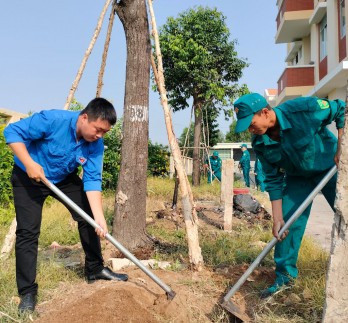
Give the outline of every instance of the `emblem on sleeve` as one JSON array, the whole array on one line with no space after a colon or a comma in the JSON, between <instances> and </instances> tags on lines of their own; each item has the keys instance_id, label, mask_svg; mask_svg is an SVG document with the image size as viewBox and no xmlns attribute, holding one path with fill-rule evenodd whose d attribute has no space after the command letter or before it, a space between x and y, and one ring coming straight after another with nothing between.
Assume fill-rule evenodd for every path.
<instances>
[{"instance_id":1,"label":"emblem on sleeve","mask_svg":"<svg viewBox=\"0 0 348 323\"><path fill-rule=\"evenodd\" d=\"M329 104L328 102L324 100L318 99L317 101L318 105L319 103L320 109L325 109L329 108Z\"/></svg>"},{"instance_id":2,"label":"emblem on sleeve","mask_svg":"<svg viewBox=\"0 0 348 323\"><path fill-rule=\"evenodd\" d=\"M84 165L86 163L87 159L85 157L81 156L76 158L78 159L77 160L79 164Z\"/></svg>"}]
</instances>

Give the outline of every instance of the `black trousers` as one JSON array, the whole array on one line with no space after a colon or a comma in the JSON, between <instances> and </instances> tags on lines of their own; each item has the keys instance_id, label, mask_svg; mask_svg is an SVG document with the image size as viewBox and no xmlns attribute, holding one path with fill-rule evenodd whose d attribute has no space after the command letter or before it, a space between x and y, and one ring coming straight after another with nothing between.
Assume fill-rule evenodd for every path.
<instances>
[{"instance_id":1,"label":"black trousers","mask_svg":"<svg viewBox=\"0 0 348 323\"><path fill-rule=\"evenodd\" d=\"M38 183L28 177L27 173L21 170L18 166L14 166L11 181L12 181L17 224L15 253L16 251L16 276L18 292L21 296L28 293L37 293L38 285L36 282L36 273L38 249L38 244L42 215L42 209L45 199L50 195L60 200L56 195L42 183ZM93 227L67 206L74 220L78 222L78 228L82 246L85 253L85 275L97 273L103 269L103 262L100 241ZM76 172L69 175L62 181L55 185L88 214L93 217L86 194L83 190L83 184Z\"/></svg>"}]
</instances>

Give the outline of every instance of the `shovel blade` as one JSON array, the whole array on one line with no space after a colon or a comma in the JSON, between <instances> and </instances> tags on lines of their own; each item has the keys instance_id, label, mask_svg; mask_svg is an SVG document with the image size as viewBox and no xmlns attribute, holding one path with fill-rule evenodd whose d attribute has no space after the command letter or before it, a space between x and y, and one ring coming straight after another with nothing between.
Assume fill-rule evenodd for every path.
<instances>
[{"instance_id":1,"label":"shovel blade","mask_svg":"<svg viewBox=\"0 0 348 323\"><path fill-rule=\"evenodd\" d=\"M239 319L243 322L250 322L250 317L235 304L230 300L226 301L225 301L220 304L223 308L233 315Z\"/></svg>"}]
</instances>

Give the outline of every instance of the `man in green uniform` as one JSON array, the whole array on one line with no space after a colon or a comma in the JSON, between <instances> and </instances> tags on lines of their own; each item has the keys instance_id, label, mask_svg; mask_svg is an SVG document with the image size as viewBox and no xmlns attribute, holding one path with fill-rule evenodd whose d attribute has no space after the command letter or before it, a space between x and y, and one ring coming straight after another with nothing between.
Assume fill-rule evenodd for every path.
<instances>
[{"instance_id":1,"label":"man in green uniform","mask_svg":"<svg viewBox=\"0 0 348 323\"><path fill-rule=\"evenodd\" d=\"M211 183L215 178L219 180L221 183L221 176L222 160L221 160L217 151L214 151L212 156L210 156L209 161L207 158L205 165L204 165L207 169L208 167L208 183ZM210 171L211 168L211 173ZM210 162L210 166L209 164Z\"/></svg>"},{"instance_id":2,"label":"man in green uniform","mask_svg":"<svg viewBox=\"0 0 348 323\"><path fill-rule=\"evenodd\" d=\"M331 168L339 162L341 139L343 132L345 103L340 100L329 100L312 97L302 97L290 100L272 109L261 95L253 93L240 97L234 105L237 118L236 133L248 130L253 134L252 143L253 148L262 165L265 176L265 188L269 194L272 205L273 225L273 234L279 241L276 245L274 255L276 266L276 279L273 285L262 292L261 297L268 297L278 290L282 286L288 284L299 275L296 265L300 246L310 212L311 204L295 222L288 231L280 237L278 233L285 223ZM334 207L335 193L337 175L335 175L321 191L332 208ZM338 132L338 139L327 128L325 127L335 121Z\"/></svg>"},{"instance_id":3,"label":"man in green uniform","mask_svg":"<svg viewBox=\"0 0 348 323\"><path fill-rule=\"evenodd\" d=\"M247 146L246 144L242 144L240 147L243 153L238 166L240 170L241 168L242 170L244 179L246 187L250 187L250 179L249 175L250 171L250 154L247 148Z\"/></svg>"},{"instance_id":4,"label":"man in green uniform","mask_svg":"<svg viewBox=\"0 0 348 323\"><path fill-rule=\"evenodd\" d=\"M258 187L262 193L263 192L265 191L265 187L264 183L265 177L263 173L262 166L262 165L258 158L256 158L254 167L255 181L258 190Z\"/></svg>"}]
</instances>

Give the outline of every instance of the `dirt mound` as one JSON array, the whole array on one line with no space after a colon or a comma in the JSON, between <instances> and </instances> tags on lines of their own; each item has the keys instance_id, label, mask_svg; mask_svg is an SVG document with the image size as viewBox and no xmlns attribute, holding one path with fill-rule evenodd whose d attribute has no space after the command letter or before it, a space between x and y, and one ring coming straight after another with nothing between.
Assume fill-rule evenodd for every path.
<instances>
[{"instance_id":1,"label":"dirt mound","mask_svg":"<svg viewBox=\"0 0 348 323\"><path fill-rule=\"evenodd\" d=\"M113 282L101 281L91 284L84 282L72 285L62 284L55 292L50 301L38 304L37 311L39 315L35 322L50 323L73 322L77 323L114 322L158 322L168 320L178 322L209 322L221 292L221 286L215 282L217 277L212 278L212 273L205 271L198 273L186 271L180 273L158 270L154 272L162 281L169 285L177 294L173 301L168 301L164 291L139 269L132 269L127 271L130 277L129 282Z\"/></svg>"}]
</instances>

